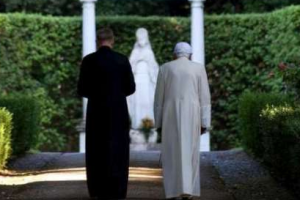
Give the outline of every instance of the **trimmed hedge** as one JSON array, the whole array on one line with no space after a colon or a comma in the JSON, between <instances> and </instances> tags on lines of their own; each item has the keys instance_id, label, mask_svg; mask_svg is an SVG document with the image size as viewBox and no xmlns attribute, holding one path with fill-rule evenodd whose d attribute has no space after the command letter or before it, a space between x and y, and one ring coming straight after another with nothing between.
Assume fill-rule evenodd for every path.
<instances>
[{"instance_id":1,"label":"trimmed hedge","mask_svg":"<svg viewBox=\"0 0 300 200\"><path fill-rule=\"evenodd\" d=\"M240 98L239 105L239 127L242 138L242 143L244 147L250 151L255 155L261 159L264 155L265 144L262 142L262 138L261 123L262 125L261 116L261 112L269 106L278 107L285 106L286 104L291 105L292 101L290 97L282 94L253 93L248 92L243 94Z\"/></svg>"},{"instance_id":2,"label":"trimmed hedge","mask_svg":"<svg viewBox=\"0 0 300 200\"><path fill-rule=\"evenodd\" d=\"M266 92L281 90L281 80L270 76L270 72L275 69L280 62L294 63L299 61L300 53L300 7L291 7L286 9L267 14L233 15L207 16L205 26L206 42L205 40L207 69L211 85L213 108L213 124L212 141L213 149L226 149L239 145L240 139L237 133L238 127L237 118L238 96L246 90L262 91ZM48 17L37 15L11 14L1 14L0 19L0 74L5 74L0 82L0 91L7 94L13 91L34 92L42 87L45 91L52 108L49 115L47 127L52 128L50 133L45 133L48 129L44 129L42 133L47 141L43 148L45 150L78 150L78 134L75 128L81 116L81 99L76 96L76 85L79 65L81 60L81 18L74 18ZM172 59L172 50L177 41L189 41L190 31L190 20L186 18L148 17L98 17L97 22L97 27L110 26L116 33L116 45L114 49L129 56L135 42L135 32L138 27L148 28L153 49L159 65ZM65 141L69 142L64 147L55 139L58 135L61 142ZM48 135L51 139L47 139Z\"/></svg>"},{"instance_id":3,"label":"trimmed hedge","mask_svg":"<svg viewBox=\"0 0 300 200\"><path fill-rule=\"evenodd\" d=\"M244 146L246 150L262 160L265 165L274 172L275 177L281 181L290 188L294 190L299 197L300 195L300 156L300 108L294 104L289 96L278 94L267 94L247 93L241 97L239 113L240 113L240 124L241 132L243 136Z\"/></svg>"},{"instance_id":4,"label":"trimmed hedge","mask_svg":"<svg viewBox=\"0 0 300 200\"><path fill-rule=\"evenodd\" d=\"M12 97L0 97L0 107L6 108L9 112L13 114L13 118L12 120L13 124L13 128L11 134L11 139L12 155L18 155L22 154L31 149L36 149L39 143L40 117L41 117L40 112L40 106L36 99L32 97L21 95L16 95Z\"/></svg>"},{"instance_id":5,"label":"trimmed hedge","mask_svg":"<svg viewBox=\"0 0 300 200\"><path fill-rule=\"evenodd\" d=\"M288 105L282 106L269 106L261 111L261 116L260 131L262 135L262 142L261 142L264 146L264 153L262 158L265 164L273 170L278 178L282 180L285 184L294 190L299 197L300 197L300 152L300 108L296 108L292 106Z\"/></svg>"},{"instance_id":6,"label":"trimmed hedge","mask_svg":"<svg viewBox=\"0 0 300 200\"><path fill-rule=\"evenodd\" d=\"M6 165L7 161L9 158L11 154L11 138L12 120L12 114L5 109L4 108L0 108L0 170L2 170Z\"/></svg>"}]
</instances>

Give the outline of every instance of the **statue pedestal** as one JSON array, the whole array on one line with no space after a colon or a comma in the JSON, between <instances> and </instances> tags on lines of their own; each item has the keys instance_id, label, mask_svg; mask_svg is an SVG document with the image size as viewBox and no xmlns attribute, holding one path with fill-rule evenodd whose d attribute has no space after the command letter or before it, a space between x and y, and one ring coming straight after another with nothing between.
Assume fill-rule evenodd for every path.
<instances>
[{"instance_id":1,"label":"statue pedestal","mask_svg":"<svg viewBox=\"0 0 300 200\"><path fill-rule=\"evenodd\" d=\"M85 140L86 136L85 131L85 124L86 124L85 120L81 120L81 121L76 128L80 135L79 136L79 152L81 153L85 153Z\"/></svg>"},{"instance_id":2,"label":"statue pedestal","mask_svg":"<svg viewBox=\"0 0 300 200\"><path fill-rule=\"evenodd\" d=\"M157 143L158 138L158 134L157 131L153 130L151 132L148 139L146 139L146 137L144 133L138 130L136 130L132 129L131 131L130 129L130 138L131 140L130 149L136 151L143 151L150 150L148 151L155 150L160 150L160 144Z\"/></svg>"},{"instance_id":3,"label":"statue pedestal","mask_svg":"<svg viewBox=\"0 0 300 200\"><path fill-rule=\"evenodd\" d=\"M150 143L146 143L142 144L130 144L130 150L135 151L161 151L161 144L159 143L154 143L156 144Z\"/></svg>"}]
</instances>

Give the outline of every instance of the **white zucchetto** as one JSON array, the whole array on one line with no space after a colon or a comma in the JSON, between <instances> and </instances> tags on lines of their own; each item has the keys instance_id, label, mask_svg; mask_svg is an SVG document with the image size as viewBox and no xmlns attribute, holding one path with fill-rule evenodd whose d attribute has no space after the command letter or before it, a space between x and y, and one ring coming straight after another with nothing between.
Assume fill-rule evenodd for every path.
<instances>
[{"instance_id":1,"label":"white zucchetto","mask_svg":"<svg viewBox=\"0 0 300 200\"><path fill-rule=\"evenodd\" d=\"M191 45L186 42L181 42L177 43L174 49L174 54L178 57L184 57L182 56L189 57L192 53L192 49Z\"/></svg>"}]
</instances>

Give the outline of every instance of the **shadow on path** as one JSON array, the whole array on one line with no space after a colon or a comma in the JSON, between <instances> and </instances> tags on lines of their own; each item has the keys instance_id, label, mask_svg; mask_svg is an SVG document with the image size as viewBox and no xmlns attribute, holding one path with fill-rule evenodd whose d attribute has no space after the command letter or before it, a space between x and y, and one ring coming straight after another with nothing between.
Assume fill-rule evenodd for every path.
<instances>
[{"instance_id":1,"label":"shadow on path","mask_svg":"<svg viewBox=\"0 0 300 200\"><path fill-rule=\"evenodd\" d=\"M6 175L0 175L0 200L85 200L89 199L86 184L84 154L74 153L41 153L43 154L28 155L15 161L10 164L10 169L15 170ZM288 195L286 191L276 185L267 173L257 173L263 169L256 162L241 151L230 151L226 152L219 152L201 153L201 200L247 200L253 199L249 192L256 193L255 200L275 200L278 196L283 197L279 200L295 200ZM153 200L164 199L162 171L160 165L160 153L155 151L150 152L131 152L130 170L130 174L128 190L128 200ZM255 170L255 179L264 184L270 185L267 196L258 196L262 191L258 188L250 190L256 188L246 183L252 183L261 184L256 182L252 182L254 177L250 175L252 169ZM235 190L236 184L244 184L243 187L238 187L239 190ZM258 179L258 175L264 176ZM198 197L194 200L200 200Z\"/></svg>"}]
</instances>

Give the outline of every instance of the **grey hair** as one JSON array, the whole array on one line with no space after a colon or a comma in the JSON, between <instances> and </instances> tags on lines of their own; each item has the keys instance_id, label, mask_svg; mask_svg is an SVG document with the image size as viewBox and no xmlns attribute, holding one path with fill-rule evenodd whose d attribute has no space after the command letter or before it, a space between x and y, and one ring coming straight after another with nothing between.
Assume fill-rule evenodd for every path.
<instances>
[{"instance_id":1,"label":"grey hair","mask_svg":"<svg viewBox=\"0 0 300 200\"><path fill-rule=\"evenodd\" d=\"M180 57L187 57L189 58L192 54L192 47L186 42L180 42L178 43L177 43L174 49L174 55L179 58Z\"/></svg>"},{"instance_id":2,"label":"grey hair","mask_svg":"<svg viewBox=\"0 0 300 200\"><path fill-rule=\"evenodd\" d=\"M178 58L182 57L186 57L189 58L192 54L191 53L187 53L179 52L178 53L174 52L174 55Z\"/></svg>"}]
</instances>

